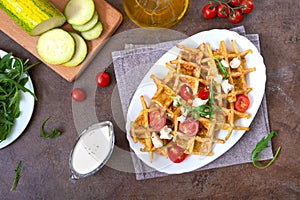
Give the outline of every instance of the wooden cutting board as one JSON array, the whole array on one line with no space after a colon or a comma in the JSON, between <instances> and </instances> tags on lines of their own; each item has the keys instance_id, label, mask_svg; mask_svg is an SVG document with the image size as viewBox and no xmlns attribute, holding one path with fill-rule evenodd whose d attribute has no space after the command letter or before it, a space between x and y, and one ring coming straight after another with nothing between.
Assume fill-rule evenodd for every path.
<instances>
[{"instance_id":1,"label":"wooden cutting board","mask_svg":"<svg viewBox=\"0 0 300 200\"><path fill-rule=\"evenodd\" d=\"M94 0L96 9L99 15L99 18L103 25L103 31L101 35L97 40L87 41L88 49L88 54L84 62L78 66L74 68L70 68L60 65L52 65L45 63L48 66L65 79L70 82L74 81L89 64L95 56L100 50L102 45L108 37L112 35L121 23L123 19L123 15L104 0ZM0 9L0 30L2 31L42 61L36 51L36 43L39 36L30 36L18 26L8 17L4 11ZM68 1L66 0L50 0L59 10L63 11ZM69 31L77 32L72 29L70 25L66 23L62 28Z\"/></svg>"}]
</instances>

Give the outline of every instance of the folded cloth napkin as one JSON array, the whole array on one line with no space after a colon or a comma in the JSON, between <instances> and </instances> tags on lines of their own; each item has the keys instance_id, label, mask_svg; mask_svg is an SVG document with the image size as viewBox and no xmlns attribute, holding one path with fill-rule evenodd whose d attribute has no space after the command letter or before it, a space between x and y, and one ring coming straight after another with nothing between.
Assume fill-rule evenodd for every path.
<instances>
[{"instance_id":1,"label":"folded cloth napkin","mask_svg":"<svg viewBox=\"0 0 300 200\"><path fill-rule=\"evenodd\" d=\"M125 45L125 50L117 51L112 52L113 63L123 111L125 119L126 119L127 112L132 96L143 78L148 71L159 58L171 48L181 41L176 39L176 41L172 41L155 44L146 45L138 44L129 44ZM269 127L266 98L264 97L261 105L250 127L250 130L228 151L216 160L205 166L196 170L203 170L222 167L251 162L251 153L257 143L270 132ZM168 174L157 171L144 164L132 151L132 158L136 174L136 179L139 180L169 175ZM257 48L260 52L259 43L259 38L258 34L246 34L245 30L242 25L231 30L247 37ZM270 146L263 151L260 160L267 160L272 158L273 156L271 144L268 145Z\"/></svg>"}]
</instances>

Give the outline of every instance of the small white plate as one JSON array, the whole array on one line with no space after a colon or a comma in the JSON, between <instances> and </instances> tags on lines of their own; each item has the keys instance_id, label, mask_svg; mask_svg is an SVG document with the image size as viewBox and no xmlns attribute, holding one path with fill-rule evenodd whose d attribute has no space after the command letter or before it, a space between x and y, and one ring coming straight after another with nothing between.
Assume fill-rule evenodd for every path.
<instances>
[{"instance_id":1,"label":"small white plate","mask_svg":"<svg viewBox=\"0 0 300 200\"><path fill-rule=\"evenodd\" d=\"M0 149L1 149L7 146L13 142L22 134L29 122L31 118L33 111L34 107L34 103L35 101L33 96L29 93L20 91L21 92L20 109L20 115L16 120L11 132L7 137L6 140L0 141ZM34 90L32 82L30 76L28 82L24 86L33 92L34 92ZM1 58L8 53L0 49L0 54Z\"/></svg>"},{"instance_id":2,"label":"small white plate","mask_svg":"<svg viewBox=\"0 0 300 200\"><path fill-rule=\"evenodd\" d=\"M126 125L127 136L130 146L138 157L147 165L159 171L171 174L178 174L195 170L213 161L230 149L234 145L238 142L245 132L246 131L236 131L234 130L230 138L223 144L215 144L213 148L213 156L205 156L189 155L182 163L174 163L164 157L155 154L152 162L151 163L147 152L141 152L140 149L143 145L134 143L130 135L130 122L135 120L142 108L139 97L144 94L148 106L151 98L156 91L156 87L149 75L153 74L162 79L167 74L168 70L165 66L165 63L176 58L180 49L174 47L161 57L148 72L137 89L131 101L128 111ZM249 127L260 106L265 91L266 73L266 69L262 57L255 46L245 37L240 35L232 31L215 29L213 30L201 32L190 37L181 42L180 44L195 48L204 42L210 44L212 49L217 49L221 40L224 40L226 47L231 49L231 45L230 41L234 40L240 52L248 49L252 49L253 53L246 56L247 66L248 68L255 67L257 71L249 73L246 77L247 86L254 89L248 94L251 104L247 111L251 115L250 119L243 118L236 122L239 126ZM220 138L224 138L228 131L221 131L218 135Z\"/></svg>"}]
</instances>

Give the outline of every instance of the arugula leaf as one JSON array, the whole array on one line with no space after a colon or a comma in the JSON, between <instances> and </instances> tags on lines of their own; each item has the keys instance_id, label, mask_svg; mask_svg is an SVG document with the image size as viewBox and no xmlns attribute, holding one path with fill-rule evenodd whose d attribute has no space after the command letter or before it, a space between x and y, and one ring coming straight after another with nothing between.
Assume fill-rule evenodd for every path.
<instances>
[{"instance_id":1,"label":"arugula leaf","mask_svg":"<svg viewBox=\"0 0 300 200\"><path fill-rule=\"evenodd\" d=\"M220 71L224 76L223 80L224 79L227 79L228 77L228 73L226 69L218 58L214 57L213 58L217 63L217 65Z\"/></svg>"},{"instance_id":2,"label":"arugula leaf","mask_svg":"<svg viewBox=\"0 0 300 200\"><path fill-rule=\"evenodd\" d=\"M61 132L57 130L54 128L51 129L52 134L48 134L44 133L44 127L46 123L50 118L51 117L49 117L45 119L42 124L40 128L40 137L45 138L54 138L59 136L60 134L61 136Z\"/></svg>"},{"instance_id":3,"label":"arugula leaf","mask_svg":"<svg viewBox=\"0 0 300 200\"><path fill-rule=\"evenodd\" d=\"M27 92L33 96L36 101L37 99L35 94L27 88L25 86L29 79L28 70L34 66L39 63L37 63L27 66L28 59L24 63L20 58L14 57L13 58L12 53L9 53L0 58L0 131L0 142L6 139L8 135L9 135L16 120L20 115L20 106L19 108L21 98L20 91Z\"/></svg>"},{"instance_id":4,"label":"arugula leaf","mask_svg":"<svg viewBox=\"0 0 300 200\"><path fill-rule=\"evenodd\" d=\"M20 174L22 165L22 161L19 161L17 168L15 170L15 177L12 185L10 191L13 191L16 187L20 178Z\"/></svg>"},{"instance_id":5,"label":"arugula leaf","mask_svg":"<svg viewBox=\"0 0 300 200\"><path fill-rule=\"evenodd\" d=\"M277 149L275 154L272 160L267 164L263 166L257 165L257 162L258 160L261 156L261 154L260 154L262 150L268 147L267 143L269 142L274 135L277 135L277 132L275 131L271 131L268 135L267 137L263 137L257 144L254 150L252 151L251 156L252 162L255 167L262 169L269 167L275 160L277 157L281 149L280 145L278 149Z\"/></svg>"},{"instance_id":6,"label":"arugula leaf","mask_svg":"<svg viewBox=\"0 0 300 200\"><path fill-rule=\"evenodd\" d=\"M189 114L192 119L198 119L202 116L203 117L209 117L210 120L212 120L212 115L216 113L221 109L219 106L214 109L213 108L214 103L215 105L214 97L213 84L212 79L210 79L209 94L208 100L208 104L197 106L199 107L191 107L188 105L183 104L177 97L168 96L171 98L177 101L177 106L182 106L184 109L184 111L188 111Z\"/></svg>"}]
</instances>

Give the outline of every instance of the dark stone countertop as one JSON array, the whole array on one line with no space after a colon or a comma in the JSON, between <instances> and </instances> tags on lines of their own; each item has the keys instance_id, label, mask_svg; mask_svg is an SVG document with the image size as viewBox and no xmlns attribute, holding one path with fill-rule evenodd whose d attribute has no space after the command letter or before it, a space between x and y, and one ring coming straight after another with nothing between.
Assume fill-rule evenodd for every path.
<instances>
[{"instance_id":1,"label":"dark stone countertop","mask_svg":"<svg viewBox=\"0 0 300 200\"><path fill-rule=\"evenodd\" d=\"M258 33L260 37L261 49L267 71L266 93L269 115L270 129L278 131L279 135L272 139L273 151L279 146L283 147L275 163L268 168L263 170L255 168L252 164L243 164L227 167L145 180L137 181L134 173L125 172L106 166L94 175L73 184L68 181L70 174L68 163L68 157L77 133L73 119L72 102L70 96L74 83L67 82L45 65L41 64L30 70L30 73L38 100L35 105L34 112L30 122L22 135L10 145L0 150L0 199L146 199L156 199L157 197L167 199L300 199L300 160L298 156L300 143L299 106L300 68L299 4L297 0L290 0L282 1L276 0L254 1L255 7L252 13L246 16L240 24L234 25L224 19L205 20L201 15L201 10L206 1L191 0L187 13L181 21L171 28L187 35L192 35L201 31L216 28L230 28L240 25L244 25L248 33ZM121 108L111 109L110 102L115 93L116 82L112 65L107 69L112 75L112 82L106 89L97 89L95 97L95 109L99 121L110 120L114 122L117 146L128 151L128 143L125 136L123 127L114 120L114 116L122 116ZM0 31L0 49L14 52L14 55L23 58L29 58L32 63L38 60L25 49ZM48 116L52 116L47 125L48 128L55 127L62 130L63 134L59 137L54 139L44 139L39 137L39 128L43 120ZM124 20L116 32L118 34L130 29L137 28L124 13L121 1L108 0L111 4L123 13ZM15 174L14 170L21 159L23 163L20 181L15 191L9 192Z\"/></svg>"}]
</instances>

